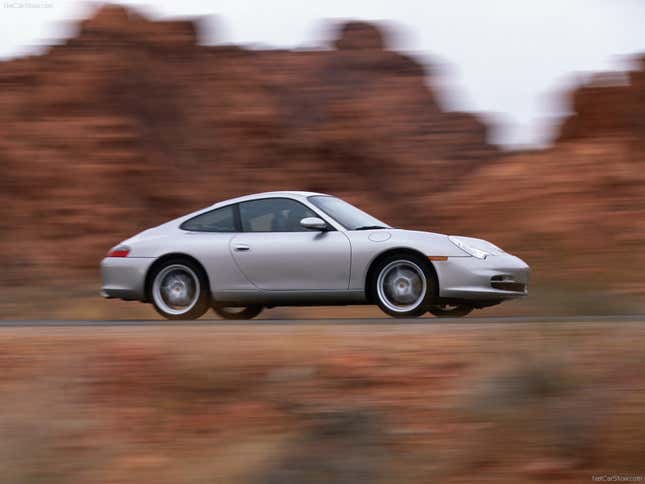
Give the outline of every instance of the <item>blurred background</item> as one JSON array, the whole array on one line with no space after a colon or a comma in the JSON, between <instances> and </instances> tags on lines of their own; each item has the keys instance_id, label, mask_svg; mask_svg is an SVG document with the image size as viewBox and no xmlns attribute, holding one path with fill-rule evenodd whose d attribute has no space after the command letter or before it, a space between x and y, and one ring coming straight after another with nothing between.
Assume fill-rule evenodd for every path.
<instances>
[{"instance_id":1,"label":"blurred background","mask_svg":"<svg viewBox=\"0 0 645 484\"><path fill-rule=\"evenodd\" d=\"M533 322L400 325L309 324L179 325L41 327L5 322L0 327L0 483L277 483L576 482L643 479L645 378L643 321L619 315L645 313L645 3L639 0L446 1L196 2L90 4L59 0L7 1L0 9L0 319L156 319L150 305L101 300L98 264L109 248L138 231L227 198L266 190L299 189L335 193L394 226L486 238L526 260L534 269L529 298L476 312L478 316L534 315ZM369 307L273 309L262 314L267 318L383 316ZM612 318L560 321L559 315L604 315Z\"/></svg>"}]
</instances>

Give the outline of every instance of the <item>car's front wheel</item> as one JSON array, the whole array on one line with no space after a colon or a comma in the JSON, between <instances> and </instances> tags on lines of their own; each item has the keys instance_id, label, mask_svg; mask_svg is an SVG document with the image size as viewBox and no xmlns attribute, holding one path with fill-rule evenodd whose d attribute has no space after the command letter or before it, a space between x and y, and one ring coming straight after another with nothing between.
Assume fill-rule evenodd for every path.
<instances>
[{"instance_id":1,"label":"car's front wheel","mask_svg":"<svg viewBox=\"0 0 645 484\"><path fill-rule=\"evenodd\" d=\"M244 320L251 319L259 315L263 308L259 305L254 305L243 307L231 307L219 306L215 305L213 308L214 312L224 319L237 320Z\"/></svg>"},{"instance_id":2,"label":"car's front wheel","mask_svg":"<svg viewBox=\"0 0 645 484\"><path fill-rule=\"evenodd\" d=\"M180 259L164 261L156 269L152 277L152 282L150 286L150 299L158 313L167 319L174 320L192 320L200 317L209 309L209 289L202 269L191 261Z\"/></svg>"},{"instance_id":3,"label":"car's front wheel","mask_svg":"<svg viewBox=\"0 0 645 484\"><path fill-rule=\"evenodd\" d=\"M378 262L372 282L372 294L380 308L388 315L399 318L417 317L427 312L434 295L434 279L428 267L429 262L420 257L410 254L389 256Z\"/></svg>"}]
</instances>

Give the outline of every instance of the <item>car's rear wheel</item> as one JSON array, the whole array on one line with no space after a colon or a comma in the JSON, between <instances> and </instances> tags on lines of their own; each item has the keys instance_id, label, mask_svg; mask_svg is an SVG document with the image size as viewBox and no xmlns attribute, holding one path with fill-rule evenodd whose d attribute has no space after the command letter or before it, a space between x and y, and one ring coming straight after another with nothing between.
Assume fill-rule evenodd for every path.
<instances>
[{"instance_id":1,"label":"car's rear wheel","mask_svg":"<svg viewBox=\"0 0 645 484\"><path fill-rule=\"evenodd\" d=\"M449 305L451 304L445 304L441 305L432 306L428 309L430 313L437 317L463 317L467 315L474 309L472 306L461 304Z\"/></svg>"},{"instance_id":2,"label":"car's rear wheel","mask_svg":"<svg viewBox=\"0 0 645 484\"><path fill-rule=\"evenodd\" d=\"M429 262L418 256L411 254L395 255L386 257L377 263L372 281L372 295L381 309L390 316L401 318L417 317L427 312L434 296L434 278L428 266Z\"/></svg>"},{"instance_id":3,"label":"car's rear wheel","mask_svg":"<svg viewBox=\"0 0 645 484\"><path fill-rule=\"evenodd\" d=\"M200 317L209 309L209 291L205 276L201 267L190 261L182 259L174 259L163 262L156 269L150 287L150 298L157 312L168 320L192 320Z\"/></svg>"},{"instance_id":4,"label":"car's rear wheel","mask_svg":"<svg viewBox=\"0 0 645 484\"><path fill-rule=\"evenodd\" d=\"M251 319L255 317L260 314L263 308L259 305L254 305L243 307L231 307L219 306L215 305L213 308L214 312L224 319L237 320L242 320Z\"/></svg>"}]
</instances>

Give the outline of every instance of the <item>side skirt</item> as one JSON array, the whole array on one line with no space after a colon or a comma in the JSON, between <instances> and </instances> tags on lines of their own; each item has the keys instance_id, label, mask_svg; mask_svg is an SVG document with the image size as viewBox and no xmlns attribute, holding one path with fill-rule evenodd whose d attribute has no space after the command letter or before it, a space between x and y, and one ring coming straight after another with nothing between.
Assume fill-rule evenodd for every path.
<instances>
[{"instance_id":1,"label":"side skirt","mask_svg":"<svg viewBox=\"0 0 645 484\"><path fill-rule=\"evenodd\" d=\"M259 304L267 307L284 306L318 306L341 305L352 305L369 304L365 296L364 291L360 290L352 291L347 290L343 291L230 291L225 291L211 294L213 301L220 305L237 306L244 306L252 304Z\"/></svg>"}]
</instances>

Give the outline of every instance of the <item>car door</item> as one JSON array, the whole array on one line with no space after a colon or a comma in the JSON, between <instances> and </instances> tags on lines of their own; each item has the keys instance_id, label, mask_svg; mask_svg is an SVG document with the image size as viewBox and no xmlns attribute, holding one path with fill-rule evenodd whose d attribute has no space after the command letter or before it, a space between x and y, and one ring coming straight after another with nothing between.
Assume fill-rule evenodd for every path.
<instances>
[{"instance_id":1,"label":"car door","mask_svg":"<svg viewBox=\"0 0 645 484\"><path fill-rule=\"evenodd\" d=\"M264 290L310 291L315 290L342 290L348 288L350 267L350 245L345 233L331 229L325 232L308 230L300 226L301 218L318 216L312 210L294 199L275 197L242 202L238 205L242 231L231 240L230 246L231 254L242 272L254 286Z\"/></svg>"}]
</instances>

